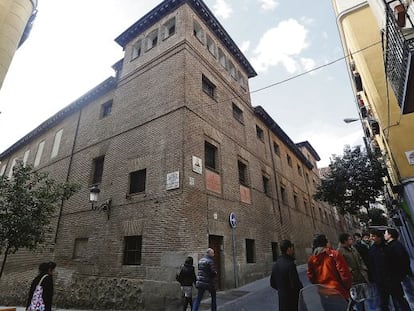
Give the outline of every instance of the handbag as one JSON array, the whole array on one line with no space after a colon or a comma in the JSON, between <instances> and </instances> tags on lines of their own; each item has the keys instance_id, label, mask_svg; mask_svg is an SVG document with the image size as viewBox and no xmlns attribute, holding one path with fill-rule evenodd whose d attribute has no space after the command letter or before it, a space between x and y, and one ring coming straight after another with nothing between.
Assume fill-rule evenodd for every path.
<instances>
[{"instance_id":1,"label":"handbag","mask_svg":"<svg viewBox=\"0 0 414 311\"><path fill-rule=\"evenodd\" d=\"M43 299L43 288L41 285L42 282L47 275L46 273L40 280L35 289L32 297L31 302L28 308L27 307L27 311L44 311L45 309L45 305Z\"/></svg>"}]
</instances>

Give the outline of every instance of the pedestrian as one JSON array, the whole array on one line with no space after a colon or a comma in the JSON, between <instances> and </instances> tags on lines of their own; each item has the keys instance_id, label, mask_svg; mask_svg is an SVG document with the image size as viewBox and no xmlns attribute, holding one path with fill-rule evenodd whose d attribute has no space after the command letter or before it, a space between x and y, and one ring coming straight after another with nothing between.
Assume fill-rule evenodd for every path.
<instances>
[{"instance_id":1,"label":"pedestrian","mask_svg":"<svg viewBox=\"0 0 414 311\"><path fill-rule=\"evenodd\" d=\"M210 291L211 299L211 311L217 311L215 279L217 272L213 259L214 255L214 249L208 248L204 257L198 261L198 272L196 284L196 288L198 289L197 297L194 303L193 307L193 311L198 311L200 303L206 290Z\"/></svg>"},{"instance_id":2,"label":"pedestrian","mask_svg":"<svg viewBox=\"0 0 414 311\"><path fill-rule=\"evenodd\" d=\"M366 266L368 267L369 255L368 255L371 244L370 236L369 232L365 231L361 233L363 234L355 233L354 236L354 246L357 251L358 251Z\"/></svg>"},{"instance_id":3,"label":"pedestrian","mask_svg":"<svg viewBox=\"0 0 414 311\"><path fill-rule=\"evenodd\" d=\"M386 242L385 253L387 265L390 272L390 281L386 287L388 296L386 297L387 301L391 295L395 311L410 311L410 308L406 299L405 300L403 289L401 284L407 276L412 274L410 266L410 259L407 251L401 242L398 241L399 235L398 230L389 227L384 234L384 238Z\"/></svg>"},{"instance_id":4,"label":"pedestrian","mask_svg":"<svg viewBox=\"0 0 414 311\"><path fill-rule=\"evenodd\" d=\"M271 287L278 291L279 303L279 311L298 311L298 306L299 294L300 290L303 286L299 278L296 266L294 261L295 259L295 251L293 243L288 240L281 240L280 245L281 255L274 264L272 270L270 281Z\"/></svg>"},{"instance_id":5,"label":"pedestrian","mask_svg":"<svg viewBox=\"0 0 414 311\"><path fill-rule=\"evenodd\" d=\"M54 289L53 288L53 277L55 270L56 266L56 262L44 262L39 265L39 273L34 279L31 284L27 301L26 308L27 311L36 311L40 310L45 311L51 311L52 301Z\"/></svg>"},{"instance_id":6,"label":"pedestrian","mask_svg":"<svg viewBox=\"0 0 414 311\"><path fill-rule=\"evenodd\" d=\"M347 263L352 275L352 286L365 283L369 283L368 274L368 269L359 253L353 246L353 239L351 235L347 233L341 233L339 236L340 247L339 245L338 251L345 259L346 263ZM356 304L357 311L361 311L365 310L364 305L364 301Z\"/></svg>"},{"instance_id":7,"label":"pedestrian","mask_svg":"<svg viewBox=\"0 0 414 311\"><path fill-rule=\"evenodd\" d=\"M196 278L195 271L193 264L193 258L189 256L185 259L184 265L181 266L179 271L175 279L180 283L182 292L183 302L183 311L187 311L187 305L190 305L191 310L193 310L192 292L193 286L196 282Z\"/></svg>"},{"instance_id":8,"label":"pedestrian","mask_svg":"<svg viewBox=\"0 0 414 311\"><path fill-rule=\"evenodd\" d=\"M307 276L312 284L321 284L337 290L345 299L349 299L349 293L352 283L352 275L344 258L338 251L332 249L328 240L324 234L319 234L314 238L313 245L313 252L308 261Z\"/></svg>"}]
</instances>

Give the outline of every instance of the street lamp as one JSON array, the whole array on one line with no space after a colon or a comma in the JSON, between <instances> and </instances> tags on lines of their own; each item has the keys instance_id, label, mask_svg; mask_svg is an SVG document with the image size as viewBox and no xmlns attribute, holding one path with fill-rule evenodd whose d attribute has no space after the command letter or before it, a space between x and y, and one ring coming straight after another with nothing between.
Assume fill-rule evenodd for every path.
<instances>
[{"instance_id":1,"label":"street lamp","mask_svg":"<svg viewBox=\"0 0 414 311\"><path fill-rule=\"evenodd\" d=\"M100 188L99 190L98 185L94 185L90 188L89 201L91 204L91 209L105 212L107 215L107 219L109 220L112 202L112 199L110 198L106 200L102 204L98 205L96 203L98 202L99 198Z\"/></svg>"},{"instance_id":2,"label":"street lamp","mask_svg":"<svg viewBox=\"0 0 414 311\"><path fill-rule=\"evenodd\" d=\"M342 120L346 123L350 123L361 120L358 118L345 118Z\"/></svg>"}]
</instances>

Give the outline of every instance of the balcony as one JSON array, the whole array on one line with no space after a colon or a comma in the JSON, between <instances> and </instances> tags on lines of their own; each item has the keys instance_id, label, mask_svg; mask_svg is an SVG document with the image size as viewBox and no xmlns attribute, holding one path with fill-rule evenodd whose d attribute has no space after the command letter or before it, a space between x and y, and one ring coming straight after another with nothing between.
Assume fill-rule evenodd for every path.
<instances>
[{"instance_id":1,"label":"balcony","mask_svg":"<svg viewBox=\"0 0 414 311\"><path fill-rule=\"evenodd\" d=\"M398 101L402 114L414 113L414 26L404 7L399 0L393 0L391 1L384 1L386 6L386 41L384 54L385 58L385 64L387 77L393 89Z\"/></svg>"}]
</instances>

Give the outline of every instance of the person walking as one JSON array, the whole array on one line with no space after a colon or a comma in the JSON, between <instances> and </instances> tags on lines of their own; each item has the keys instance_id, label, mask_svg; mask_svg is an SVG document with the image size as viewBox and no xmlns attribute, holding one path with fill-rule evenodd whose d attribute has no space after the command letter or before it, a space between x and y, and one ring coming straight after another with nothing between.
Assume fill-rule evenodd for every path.
<instances>
[{"instance_id":1,"label":"person walking","mask_svg":"<svg viewBox=\"0 0 414 311\"><path fill-rule=\"evenodd\" d=\"M26 305L26 311L35 311L39 310L39 305L45 311L51 311L53 295L54 291L53 284L53 277L55 270L56 266L56 262L44 262L39 265L39 273L33 280L31 284Z\"/></svg>"},{"instance_id":2,"label":"person walking","mask_svg":"<svg viewBox=\"0 0 414 311\"><path fill-rule=\"evenodd\" d=\"M352 285L356 285L364 283L369 283L368 274L368 269L359 253L353 246L353 239L351 235L347 233L342 233L339 235L339 239L340 245L338 251L345 259L346 263L347 263L352 275ZM364 302L355 304L357 311L361 311L365 310L364 306Z\"/></svg>"},{"instance_id":3,"label":"person walking","mask_svg":"<svg viewBox=\"0 0 414 311\"><path fill-rule=\"evenodd\" d=\"M278 291L279 303L279 311L297 311L298 307L299 293L303 286L299 278L296 266L294 261L295 259L295 251L293 243L288 240L282 240L280 243L280 250L282 254L273 265L270 281L270 286Z\"/></svg>"},{"instance_id":4,"label":"person walking","mask_svg":"<svg viewBox=\"0 0 414 311\"><path fill-rule=\"evenodd\" d=\"M187 307L189 304L192 311L193 307L192 292L193 286L196 282L196 278L195 271L193 264L193 257L187 257L183 266L181 266L180 270L175 279L180 283L182 292L183 302L183 311L187 311Z\"/></svg>"},{"instance_id":5,"label":"person walking","mask_svg":"<svg viewBox=\"0 0 414 311\"><path fill-rule=\"evenodd\" d=\"M308 261L307 277L312 284L321 284L337 290L345 299L349 299L349 293L352 283L352 275L344 258L339 252L331 248L327 238L324 234L318 234L313 241L313 252Z\"/></svg>"},{"instance_id":6,"label":"person walking","mask_svg":"<svg viewBox=\"0 0 414 311\"><path fill-rule=\"evenodd\" d=\"M407 251L401 242L398 241L399 235L398 230L389 227L384 234L384 238L386 242L385 251L386 262L390 273L390 281L387 285L386 289L388 294L386 299L392 298L392 302L396 311L410 311L410 308L406 299L405 300L403 289L401 284L407 276L412 274L410 264L410 259Z\"/></svg>"},{"instance_id":7,"label":"person walking","mask_svg":"<svg viewBox=\"0 0 414 311\"><path fill-rule=\"evenodd\" d=\"M198 311L200 303L206 290L210 291L211 299L211 311L217 311L215 279L217 272L213 259L214 255L214 249L208 248L204 257L198 261L198 272L196 284L196 288L198 289L197 297L194 303L193 307L193 311Z\"/></svg>"}]
</instances>

